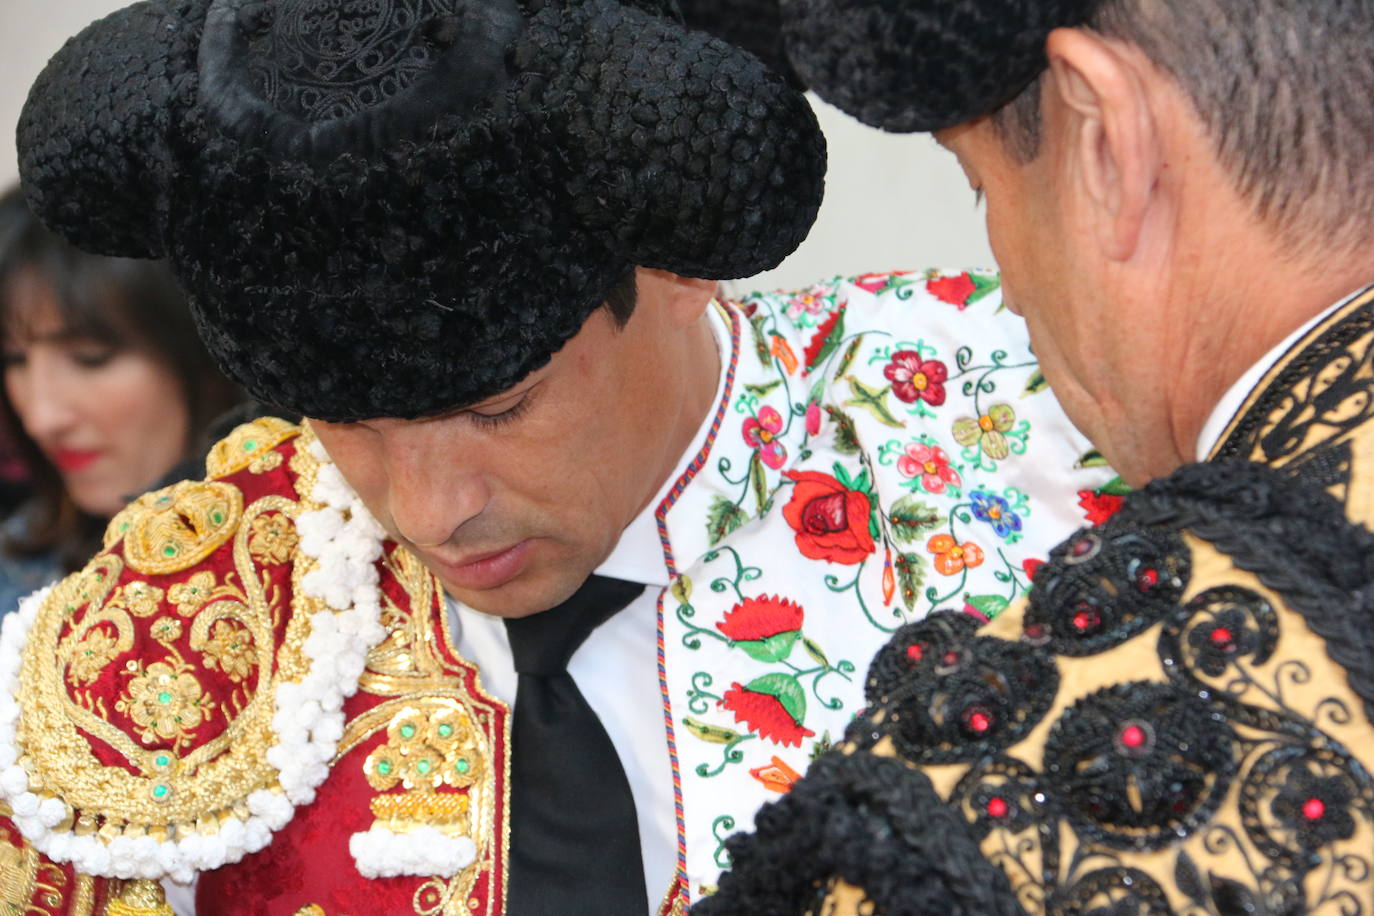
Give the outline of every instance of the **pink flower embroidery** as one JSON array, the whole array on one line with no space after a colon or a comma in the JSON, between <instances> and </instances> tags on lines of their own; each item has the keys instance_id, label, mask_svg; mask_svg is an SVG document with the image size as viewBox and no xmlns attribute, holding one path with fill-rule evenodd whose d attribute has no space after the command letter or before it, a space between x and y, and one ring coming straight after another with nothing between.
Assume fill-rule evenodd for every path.
<instances>
[{"instance_id":1,"label":"pink flower embroidery","mask_svg":"<svg viewBox=\"0 0 1374 916\"><path fill-rule=\"evenodd\" d=\"M827 298L835 293L832 287L826 286L817 286L791 298L786 308L787 315L794 323L804 314L808 314L814 317L823 313L830 304Z\"/></svg>"},{"instance_id":2,"label":"pink flower embroidery","mask_svg":"<svg viewBox=\"0 0 1374 916\"><path fill-rule=\"evenodd\" d=\"M822 420L822 414L821 409L818 403L813 402L808 405L805 415L805 427L808 434L812 436L816 436L820 432Z\"/></svg>"},{"instance_id":3,"label":"pink flower embroidery","mask_svg":"<svg viewBox=\"0 0 1374 916\"><path fill-rule=\"evenodd\" d=\"M783 420L778 411L771 407L765 406L758 414L757 418L749 417L743 423L742 432L745 442L753 448L766 466L775 470L781 468L786 459L786 449L776 438L783 428Z\"/></svg>"},{"instance_id":4,"label":"pink flower embroidery","mask_svg":"<svg viewBox=\"0 0 1374 916\"><path fill-rule=\"evenodd\" d=\"M940 406L945 402L946 394L944 383L948 377L946 364L936 360L922 360L916 351L904 350L893 354L891 361L884 371L886 378L891 381L894 396L910 404L922 399L932 406Z\"/></svg>"},{"instance_id":5,"label":"pink flower embroidery","mask_svg":"<svg viewBox=\"0 0 1374 916\"><path fill-rule=\"evenodd\" d=\"M963 486L960 475L949 466L950 459L946 452L937 446L929 446L919 443L913 443L907 446L905 453L897 460L897 466L900 473L909 478L920 477L921 484L926 491L933 494L943 494L950 485L957 487Z\"/></svg>"}]
</instances>

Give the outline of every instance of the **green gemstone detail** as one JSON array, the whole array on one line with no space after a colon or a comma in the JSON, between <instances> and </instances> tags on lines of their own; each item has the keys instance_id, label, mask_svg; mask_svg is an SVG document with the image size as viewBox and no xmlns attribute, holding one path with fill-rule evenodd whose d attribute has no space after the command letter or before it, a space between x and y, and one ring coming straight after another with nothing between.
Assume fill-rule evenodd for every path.
<instances>
[{"instance_id":1,"label":"green gemstone detail","mask_svg":"<svg viewBox=\"0 0 1374 916\"><path fill-rule=\"evenodd\" d=\"M417 762L416 767L417 771L422 775L427 775L431 769L431 762L427 759L422 759Z\"/></svg>"},{"instance_id":2,"label":"green gemstone detail","mask_svg":"<svg viewBox=\"0 0 1374 916\"><path fill-rule=\"evenodd\" d=\"M120 532L123 533L128 531L130 527L130 523L126 521L121 524L120 528Z\"/></svg>"},{"instance_id":3,"label":"green gemstone detail","mask_svg":"<svg viewBox=\"0 0 1374 916\"><path fill-rule=\"evenodd\" d=\"M173 557L179 552L176 546L172 544L168 544L163 549L164 556Z\"/></svg>"},{"instance_id":4,"label":"green gemstone detail","mask_svg":"<svg viewBox=\"0 0 1374 916\"><path fill-rule=\"evenodd\" d=\"M408 740L414 737L416 733L416 727L407 723L400 728L400 734L403 738Z\"/></svg>"},{"instance_id":5,"label":"green gemstone detail","mask_svg":"<svg viewBox=\"0 0 1374 916\"><path fill-rule=\"evenodd\" d=\"M392 771L392 765L390 761L386 760L380 760L377 765L377 771L384 776L389 775Z\"/></svg>"},{"instance_id":6,"label":"green gemstone detail","mask_svg":"<svg viewBox=\"0 0 1374 916\"><path fill-rule=\"evenodd\" d=\"M438 726L437 732L440 737L447 738L453 734L453 729L452 725L445 723Z\"/></svg>"},{"instance_id":7,"label":"green gemstone detail","mask_svg":"<svg viewBox=\"0 0 1374 916\"><path fill-rule=\"evenodd\" d=\"M470 769L470 764L468 760L464 758L457 761L454 768L461 774L466 774Z\"/></svg>"},{"instance_id":8,"label":"green gemstone detail","mask_svg":"<svg viewBox=\"0 0 1374 916\"><path fill-rule=\"evenodd\" d=\"M252 451L258 447L256 441L250 440L244 442L243 447L243 451Z\"/></svg>"},{"instance_id":9,"label":"green gemstone detail","mask_svg":"<svg viewBox=\"0 0 1374 916\"><path fill-rule=\"evenodd\" d=\"M166 755L158 755L155 759L155 764L159 767L165 767L169 765L171 759Z\"/></svg>"},{"instance_id":10,"label":"green gemstone detail","mask_svg":"<svg viewBox=\"0 0 1374 916\"><path fill-rule=\"evenodd\" d=\"M164 784L159 784L154 787L153 792L154 797L160 799L167 797L170 792L170 788Z\"/></svg>"},{"instance_id":11,"label":"green gemstone detail","mask_svg":"<svg viewBox=\"0 0 1374 916\"><path fill-rule=\"evenodd\" d=\"M172 699L172 694L166 690L158 694L158 702L165 705L170 703Z\"/></svg>"}]
</instances>

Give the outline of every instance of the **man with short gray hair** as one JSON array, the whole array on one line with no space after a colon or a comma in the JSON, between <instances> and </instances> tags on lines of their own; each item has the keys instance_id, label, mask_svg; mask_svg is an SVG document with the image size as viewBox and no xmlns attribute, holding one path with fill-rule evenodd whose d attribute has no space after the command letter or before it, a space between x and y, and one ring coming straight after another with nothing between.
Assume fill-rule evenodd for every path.
<instances>
[{"instance_id":1,"label":"man with short gray hair","mask_svg":"<svg viewBox=\"0 0 1374 916\"><path fill-rule=\"evenodd\" d=\"M975 192L986 196L989 233L1009 306L1026 317L1037 356L1070 416L1138 490L1106 526L1074 535L1038 573L1029 600L982 629L942 614L902 629L875 659L867 683L868 711L782 802L759 814L755 836L730 841L735 868L700 913L1365 913L1373 906L1374 612L1374 482L1374 220L1373 3L1281 0L790 0L783 12L794 65L816 91L869 124L896 131L929 131L958 157Z\"/></svg>"}]
</instances>

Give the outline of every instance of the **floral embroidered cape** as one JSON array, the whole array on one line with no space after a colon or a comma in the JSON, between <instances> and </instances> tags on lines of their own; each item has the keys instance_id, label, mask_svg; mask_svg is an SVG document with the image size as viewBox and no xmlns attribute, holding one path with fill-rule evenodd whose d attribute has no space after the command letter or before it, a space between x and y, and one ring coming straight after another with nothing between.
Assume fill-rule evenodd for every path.
<instances>
[{"instance_id":1,"label":"floral embroidered cape","mask_svg":"<svg viewBox=\"0 0 1374 916\"><path fill-rule=\"evenodd\" d=\"M735 331L725 391L710 439L659 510L660 531L672 583L659 604L665 716L677 780L683 901L709 891L728 862L722 843L734 830L749 827L760 803L777 797L844 728L862 706L863 678L871 658L899 626L946 607L990 620L1027 590L1035 567L1055 543L1118 500L1122 487L1056 405L1030 352L1023 322L1002 308L998 277L992 273L874 273L790 293L759 294L722 306Z\"/></svg>"}]
</instances>

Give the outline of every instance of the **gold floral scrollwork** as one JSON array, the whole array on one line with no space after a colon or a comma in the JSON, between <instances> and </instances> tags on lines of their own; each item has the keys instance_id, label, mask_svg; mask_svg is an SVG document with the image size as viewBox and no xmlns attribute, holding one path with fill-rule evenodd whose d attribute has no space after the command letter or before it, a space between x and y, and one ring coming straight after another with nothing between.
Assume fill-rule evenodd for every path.
<instances>
[{"instance_id":1,"label":"gold floral scrollwork","mask_svg":"<svg viewBox=\"0 0 1374 916\"><path fill-rule=\"evenodd\" d=\"M139 736L144 742L153 743L161 739L171 741L177 749L192 742L192 732L212 714L212 699L203 689L187 664L174 653L170 661L160 661L144 667L133 661L129 662L125 673L131 676L127 691L116 703L116 709L126 714L140 730Z\"/></svg>"},{"instance_id":2,"label":"gold floral scrollwork","mask_svg":"<svg viewBox=\"0 0 1374 916\"><path fill-rule=\"evenodd\" d=\"M255 473L263 473L279 467L282 461L281 453L274 451L275 447L300 432L299 426L281 419L272 417L264 417L239 426L212 448L205 462L209 477L223 477L246 468Z\"/></svg>"},{"instance_id":3,"label":"gold floral scrollwork","mask_svg":"<svg viewBox=\"0 0 1374 916\"><path fill-rule=\"evenodd\" d=\"M168 598L176 607L178 614L184 617L192 617L212 597L216 584L215 574L208 570L202 570L193 574L185 581L172 585L168 591Z\"/></svg>"},{"instance_id":4,"label":"gold floral scrollwork","mask_svg":"<svg viewBox=\"0 0 1374 916\"><path fill-rule=\"evenodd\" d=\"M289 561L299 540L293 521L282 512L268 512L260 515L252 521L248 542L248 547L251 555L260 562L279 564Z\"/></svg>"},{"instance_id":5,"label":"gold floral scrollwork","mask_svg":"<svg viewBox=\"0 0 1374 916\"><path fill-rule=\"evenodd\" d=\"M230 618L222 618L215 621L209 630L209 636L205 643L204 652L207 665L219 668L234 681L239 681L251 674L257 664L256 651L251 633L245 626Z\"/></svg>"},{"instance_id":6,"label":"gold floral scrollwork","mask_svg":"<svg viewBox=\"0 0 1374 916\"><path fill-rule=\"evenodd\" d=\"M107 607L126 609L136 617L145 618L154 615L159 611L164 595L163 589L140 580L131 582L120 588L110 597Z\"/></svg>"},{"instance_id":7,"label":"gold floral scrollwork","mask_svg":"<svg viewBox=\"0 0 1374 916\"><path fill-rule=\"evenodd\" d=\"M144 495L112 519L105 538L107 547L123 537L125 559L130 567L145 574L164 575L187 569L202 561L233 536L243 512L243 494L232 485L216 481L194 482L186 481L165 489Z\"/></svg>"}]
</instances>

